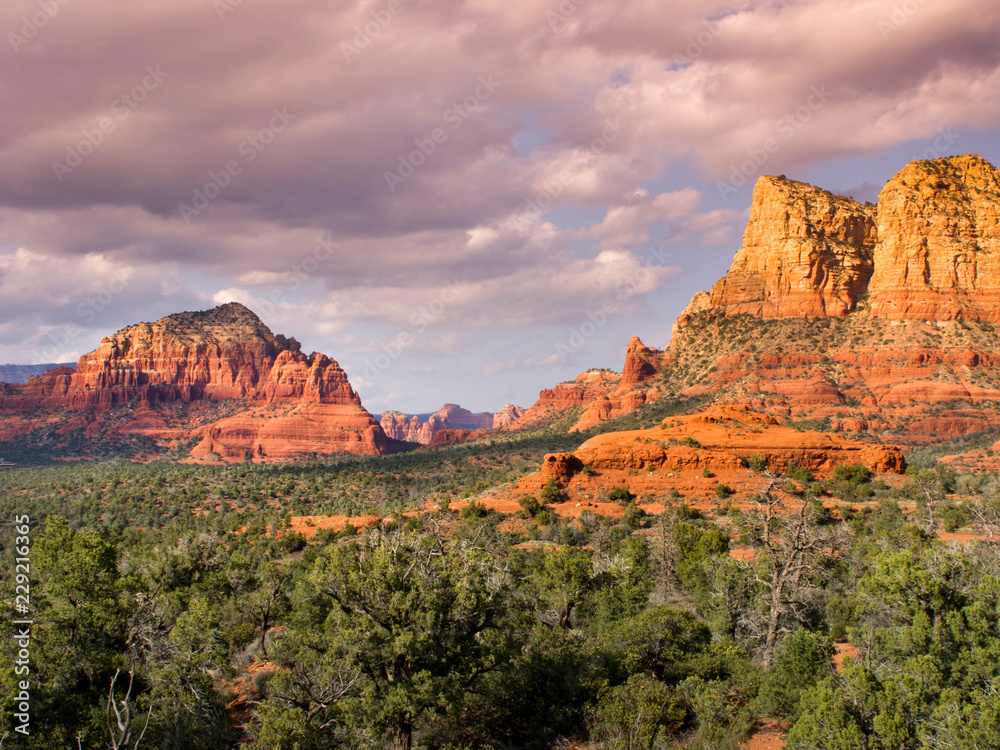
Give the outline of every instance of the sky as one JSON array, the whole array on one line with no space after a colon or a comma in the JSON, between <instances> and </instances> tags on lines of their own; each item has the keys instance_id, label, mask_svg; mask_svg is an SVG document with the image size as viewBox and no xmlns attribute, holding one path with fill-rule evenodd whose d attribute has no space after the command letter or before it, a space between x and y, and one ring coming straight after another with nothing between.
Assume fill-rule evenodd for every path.
<instances>
[{"instance_id":1,"label":"sky","mask_svg":"<svg viewBox=\"0 0 1000 750\"><path fill-rule=\"evenodd\" d=\"M694 294L723 276L740 245L756 177L778 173L867 201L910 160L974 152L1000 165L1000 5L993 0L253 0L3 0L0 17L0 362L24 364L75 360L122 326L232 301L244 302L270 327L338 360L370 411L430 412L449 401L480 412L533 403L539 392L592 367L620 370L632 335L657 348L668 345L672 323Z\"/></svg>"}]
</instances>

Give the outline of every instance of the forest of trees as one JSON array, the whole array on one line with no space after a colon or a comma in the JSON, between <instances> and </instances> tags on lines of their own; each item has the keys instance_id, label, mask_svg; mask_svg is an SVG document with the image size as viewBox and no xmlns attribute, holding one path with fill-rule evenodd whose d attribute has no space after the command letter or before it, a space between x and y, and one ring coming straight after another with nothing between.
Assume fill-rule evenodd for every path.
<instances>
[{"instance_id":1,"label":"forest of trees","mask_svg":"<svg viewBox=\"0 0 1000 750\"><path fill-rule=\"evenodd\" d=\"M696 511L675 497L636 498L622 488L608 494L626 508L619 520L585 512L571 521L548 511L552 492L524 501L520 512L505 517L473 502L457 513L445 501L416 516L403 513L431 502L465 498L528 470L551 445L526 441L499 447L462 446L381 460L337 459L282 466L199 467L119 462L7 471L0 475L3 519L30 515L33 640L32 735L28 741L13 732L15 642L5 638L0 659L0 745L6 747L318 750L322 748L462 750L588 746L617 750L736 747L765 720L785 727L790 749L1000 748L1000 487L993 476L960 476L924 455L900 486L890 488L859 467L841 467L823 482L802 471L776 476L759 463L748 477L744 503L714 496L711 511ZM289 530L289 513L381 514L386 519L360 532L322 530L310 539ZM13 602L15 527L0 529L5 599ZM961 545L940 540L938 532L963 528L979 537ZM856 654L835 670L832 655L848 641Z\"/></svg>"}]
</instances>

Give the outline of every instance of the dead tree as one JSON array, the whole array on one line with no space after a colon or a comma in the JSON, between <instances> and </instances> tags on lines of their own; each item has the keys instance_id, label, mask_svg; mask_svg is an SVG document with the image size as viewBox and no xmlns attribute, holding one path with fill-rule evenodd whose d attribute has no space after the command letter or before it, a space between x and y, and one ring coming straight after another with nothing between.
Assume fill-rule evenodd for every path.
<instances>
[{"instance_id":1,"label":"dead tree","mask_svg":"<svg viewBox=\"0 0 1000 750\"><path fill-rule=\"evenodd\" d=\"M141 732L135 738L132 723L133 718L132 713L133 708L131 696L134 682L134 668L129 673L129 683L123 699L115 701L115 687L120 673L118 669L111 681L107 703L107 719L110 738L109 750L135 750L139 747L148 726L152 711L151 703Z\"/></svg>"},{"instance_id":2,"label":"dead tree","mask_svg":"<svg viewBox=\"0 0 1000 750\"><path fill-rule=\"evenodd\" d=\"M765 471L766 486L755 497L756 509L742 514L757 553L755 559L743 561L742 566L763 592L763 604L766 611L761 618L754 618L753 613L745 613L744 624L749 630L757 632L764 642L759 651L762 665L770 666L773 662L778 640L789 619L798 619L802 609L801 594L813 583L812 578L821 557L834 553L834 540L812 517L808 499L791 498L784 488L787 478Z\"/></svg>"}]
</instances>

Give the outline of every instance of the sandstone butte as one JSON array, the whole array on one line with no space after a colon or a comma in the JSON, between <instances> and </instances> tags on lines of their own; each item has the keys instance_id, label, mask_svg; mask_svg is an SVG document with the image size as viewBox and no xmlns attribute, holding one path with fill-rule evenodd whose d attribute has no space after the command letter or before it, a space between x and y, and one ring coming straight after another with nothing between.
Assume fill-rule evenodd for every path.
<instances>
[{"instance_id":1,"label":"sandstone butte","mask_svg":"<svg viewBox=\"0 0 1000 750\"><path fill-rule=\"evenodd\" d=\"M903 474L906 465L901 450L895 446L867 444L840 436L782 426L773 418L740 406L719 405L693 415L669 417L656 427L631 431L605 432L586 441L573 453L547 454L540 471L483 500L486 505L509 511L516 509L516 500L523 495L537 495L551 479L566 493L567 501L555 510L563 515L575 515L587 508L598 514L616 513L615 506L607 501L607 492L616 487L625 487L643 502L663 502L672 490L695 501L713 497L716 484L723 481L736 491L758 491L764 480L746 467L751 456L763 456L772 471L785 472L793 468L806 469L823 478L837 465L863 465L876 474Z\"/></svg>"},{"instance_id":2,"label":"sandstone butte","mask_svg":"<svg viewBox=\"0 0 1000 750\"><path fill-rule=\"evenodd\" d=\"M660 351L647 348L635 337L627 348L623 374L590 370L573 381L545 391L513 428L538 425L569 414L577 431L619 416L665 395L747 404L783 420L824 420L831 428L912 444L1000 427L1000 338L992 325L1000 320L1000 172L981 157L968 155L910 163L884 186L875 207L782 177L762 176L755 186L748 225L729 272L708 291L698 292L673 325L669 348Z\"/></svg>"},{"instance_id":3,"label":"sandstone butte","mask_svg":"<svg viewBox=\"0 0 1000 750\"><path fill-rule=\"evenodd\" d=\"M435 442L435 436L442 431L449 431L447 438L449 444L466 439L480 431L498 429L514 423L525 412L522 407L510 403L494 414L486 412L474 413L455 404L447 404L423 421L416 415L407 415L397 411L386 411L381 416L380 424L387 436L392 439L429 445L441 445L441 441Z\"/></svg>"},{"instance_id":4,"label":"sandstone butte","mask_svg":"<svg viewBox=\"0 0 1000 750\"><path fill-rule=\"evenodd\" d=\"M296 340L273 334L254 313L239 303L229 303L208 311L182 313L125 328L103 339L98 349L81 357L75 370L63 366L33 378L25 385L5 385L0 392L0 412L5 416L2 439L36 428L41 414L50 422L63 420L62 429L85 428L88 437L106 429L109 413L137 402L118 430L124 433L140 433L160 439L197 439L190 456L203 459L216 455L227 461L242 461L248 455L256 459L281 460L305 453L379 454L389 451L391 444L374 418L365 410L338 363L320 352L305 356ZM191 418L203 422L192 429Z\"/></svg>"}]
</instances>

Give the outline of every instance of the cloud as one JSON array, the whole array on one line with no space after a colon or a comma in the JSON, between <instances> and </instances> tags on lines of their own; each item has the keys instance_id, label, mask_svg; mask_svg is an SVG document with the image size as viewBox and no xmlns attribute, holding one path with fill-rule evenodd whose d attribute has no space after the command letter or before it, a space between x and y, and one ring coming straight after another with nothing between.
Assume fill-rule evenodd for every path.
<instances>
[{"instance_id":1,"label":"cloud","mask_svg":"<svg viewBox=\"0 0 1000 750\"><path fill-rule=\"evenodd\" d=\"M160 314L205 306L206 298L190 290L179 280L176 268L169 266L156 267L124 264L99 253L58 260L22 248L8 254L0 254L0 354L0 360L30 363L71 360L96 347L102 337L128 324L150 319L151 312Z\"/></svg>"},{"instance_id":2,"label":"cloud","mask_svg":"<svg viewBox=\"0 0 1000 750\"><path fill-rule=\"evenodd\" d=\"M701 197L697 190L687 188L679 191L652 196L643 190L636 191L628 197L628 202L610 207L601 223L587 230L585 236L602 240L606 246L627 247L650 243L652 228L658 224L665 224L673 222L692 213L698 205Z\"/></svg>"},{"instance_id":3,"label":"cloud","mask_svg":"<svg viewBox=\"0 0 1000 750\"><path fill-rule=\"evenodd\" d=\"M611 242L643 241L659 217L657 201L682 200L696 191L679 190L629 205L620 198L660 175L678 159L693 156L711 179L722 179L771 137L781 145L760 171L777 171L832 155L865 152L931 134L947 123L989 127L999 118L1000 10L985 0L921 5L901 19L887 0L672 2L667 23L657 23L668 10L651 0L576 4L407 2L371 35L381 3L324 6L305 0L273 5L239 4L222 16L200 0L124 10L106 0L67 5L16 52L7 48L0 96L19 103L0 126L0 202L15 213L10 228L18 244L53 255L107 252L118 258L174 261L227 274L279 273L278 260L326 234L365 248L362 262L408 275L416 253L425 257L444 247L443 265L468 262L467 248L440 239L517 214L563 179L553 205L603 206L608 215L592 233ZM0 9L0 27L16 32L38 7L34 0L13 0ZM219 194L188 223L179 212L198 192ZM385 178L416 152L421 163L392 190ZM90 151L61 181L52 168L73 150ZM821 106L796 119L817 88L828 93ZM271 132L277 110L293 118L278 132ZM347 284L364 274L345 259ZM149 70L162 72L154 87ZM231 162L240 173L225 176Z\"/></svg>"}]
</instances>

